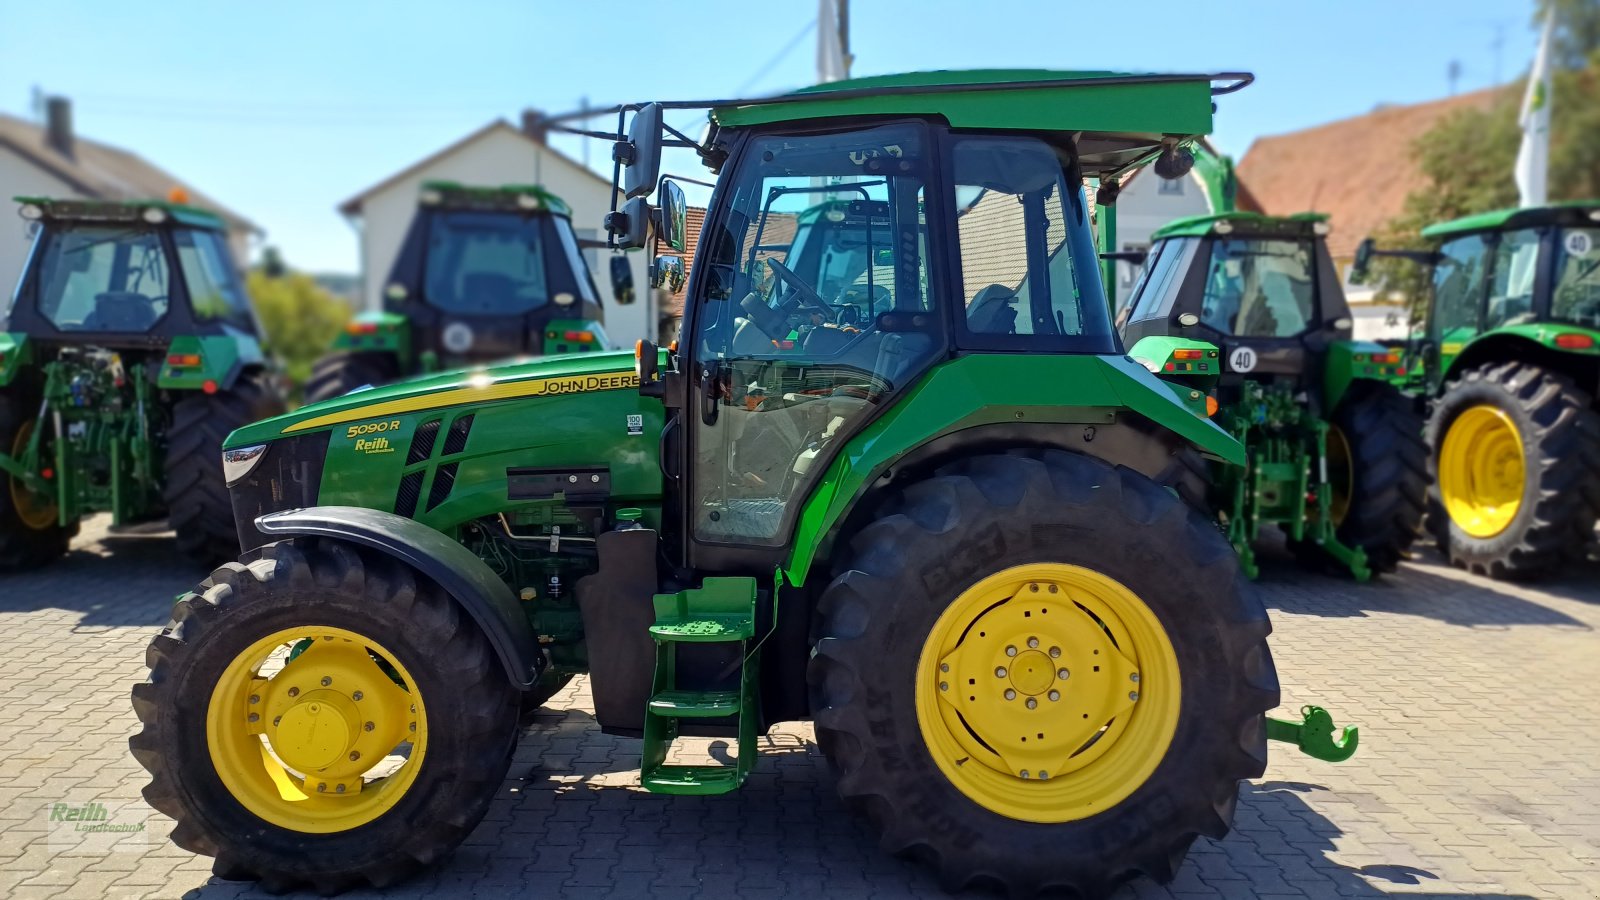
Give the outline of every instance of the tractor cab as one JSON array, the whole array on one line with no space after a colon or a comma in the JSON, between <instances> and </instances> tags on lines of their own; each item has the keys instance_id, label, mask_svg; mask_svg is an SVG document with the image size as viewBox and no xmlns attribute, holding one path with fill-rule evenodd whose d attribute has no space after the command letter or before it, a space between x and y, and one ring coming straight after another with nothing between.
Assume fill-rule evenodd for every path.
<instances>
[{"instance_id":1,"label":"tractor cab","mask_svg":"<svg viewBox=\"0 0 1600 900\"><path fill-rule=\"evenodd\" d=\"M19 197L20 214L34 232L34 246L0 331L27 338L37 346L90 345L131 350L165 348L176 336L237 336L252 343L257 329L220 219L210 212L179 204L152 201L123 203Z\"/></svg>"},{"instance_id":2,"label":"tractor cab","mask_svg":"<svg viewBox=\"0 0 1600 900\"><path fill-rule=\"evenodd\" d=\"M1297 379L1313 375L1331 342L1350 339L1352 323L1336 269L1326 249L1327 217L1316 213L1272 218L1245 211L1182 219L1157 230L1142 273L1134 288L1120 329L1129 347L1150 336L1179 336L1212 343L1221 349L1217 360L1201 359L1202 371L1227 374L1226 382L1246 374Z\"/></svg>"},{"instance_id":3,"label":"tractor cab","mask_svg":"<svg viewBox=\"0 0 1600 900\"><path fill-rule=\"evenodd\" d=\"M412 375L514 358L608 349L601 300L563 200L535 185L472 187L450 182L426 182L420 189L418 206L385 284L382 310L359 314L336 341L333 353L317 362L306 392L311 401Z\"/></svg>"}]
</instances>

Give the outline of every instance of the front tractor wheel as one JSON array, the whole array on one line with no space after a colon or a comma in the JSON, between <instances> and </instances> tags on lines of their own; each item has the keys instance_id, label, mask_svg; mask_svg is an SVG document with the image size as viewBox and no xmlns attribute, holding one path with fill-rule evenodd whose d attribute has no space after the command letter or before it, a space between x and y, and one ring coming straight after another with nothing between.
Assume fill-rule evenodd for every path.
<instances>
[{"instance_id":1,"label":"front tractor wheel","mask_svg":"<svg viewBox=\"0 0 1600 900\"><path fill-rule=\"evenodd\" d=\"M1593 398L1564 376L1528 363L1512 362L1478 367L1449 384L1437 403L1427 429L1435 478L1428 523L1441 549L1452 562L1475 573L1501 578L1525 578L1545 574L1568 558L1579 556L1592 539L1600 508L1600 417L1593 408Z\"/></svg>"},{"instance_id":2,"label":"front tractor wheel","mask_svg":"<svg viewBox=\"0 0 1600 900\"><path fill-rule=\"evenodd\" d=\"M228 879L259 879L269 891L305 884L329 894L364 882L379 886L395 882L452 850L482 818L507 769L516 732L517 699L485 635L448 595L394 560L334 542L297 539L271 546L255 562L227 564L176 604L173 621L149 645L150 680L133 688L133 703L144 729L129 741L134 755L153 777L143 794L151 805L177 822L171 839L186 850L216 857L214 872Z\"/></svg>"},{"instance_id":3,"label":"front tractor wheel","mask_svg":"<svg viewBox=\"0 0 1600 900\"><path fill-rule=\"evenodd\" d=\"M1271 628L1265 610L1241 578L1233 549L1208 519L1138 473L1075 454L1048 451L967 459L909 488L854 537L839 574L821 598L819 629L809 675L819 743L841 771L839 790L848 803L867 812L887 849L931 860L949 889L987 881L1015 896L1052 888L1097 897L1138 872L1170 880L1197 834L1220 838L1230 826L1240 780L1260 776L1266 761L1264 713L1279 701L1276 675L1265 640Z\"/></svg>"}]
</instances>

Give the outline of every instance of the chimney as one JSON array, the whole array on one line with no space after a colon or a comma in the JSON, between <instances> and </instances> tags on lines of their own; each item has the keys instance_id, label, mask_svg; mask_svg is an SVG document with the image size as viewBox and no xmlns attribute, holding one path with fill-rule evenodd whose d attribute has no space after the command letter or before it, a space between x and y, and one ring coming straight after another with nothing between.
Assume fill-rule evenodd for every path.
<instances>
[{"instance_id":1,"label":"chimney","mask_svg":"<svg viewBox=\"0 0 1600 900\"><path fill-rule=\"evenodd\" d=\"M74 142L72 122L71 102L69 98L58 96L52 96L45 99L46 115L46 141L49 147L69 159L74 157Z\"/></svg>"},{"instance_id":2,"label":"chimney","mask_svg":"<svg viewBox=\"0 0 1600 900\"><path fill-rule=\"evenodd\" d=\"M522 115L522 131L529 138L541 146L547 146L548 125L544 120L544 116L541 111L532 109L525 109Z\"/></svg>"}]
</instances>

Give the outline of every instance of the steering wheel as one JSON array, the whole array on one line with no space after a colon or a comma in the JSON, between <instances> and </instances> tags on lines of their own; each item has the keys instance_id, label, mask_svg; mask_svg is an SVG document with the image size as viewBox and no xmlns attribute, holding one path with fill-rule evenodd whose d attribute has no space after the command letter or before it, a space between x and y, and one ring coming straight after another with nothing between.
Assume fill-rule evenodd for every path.
<instances>
[{"instance_id":1,"label":"steering wheel","mask_svg":"<svg viewBox=\"0 0 1600 900\"><path fill-rule=\"evenodd\" d=\"M835 312L813 288L791 270L774 258L768 257L766 262L770 269L787 286L799 295L799 305L812 308L828 317L830 322Z\"/></svg>"}]
</instances>

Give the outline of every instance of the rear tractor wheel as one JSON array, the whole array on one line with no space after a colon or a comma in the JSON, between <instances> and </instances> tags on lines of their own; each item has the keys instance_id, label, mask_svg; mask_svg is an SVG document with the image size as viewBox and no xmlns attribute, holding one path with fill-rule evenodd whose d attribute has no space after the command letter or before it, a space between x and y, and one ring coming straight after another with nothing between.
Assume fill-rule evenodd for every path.
<instances>
[{"instance_id":1,"label":"rear tractor wheel","mask_svg":"<svg viewBox=\"0 0 1600 900\"><path fill-rule=\"evenodd\" d=\"M253 563L228 563L176 604L173 621L149 645L150 680L133 688L133 704L144 728L129 741L134 756L153 776L143 795L153 807L177 821L171 839L186 850L216 857L215 874L233 880L259 879L272 892L303 884L330 894L365 882L383 887L452 851L482 818L508 767L516 733L517 699L485 634L441 590L392 559L333 542L297 539L271 546Z\"/></svg>"},{"instance_id":2,"label":"rear tractor wheel","mask_svg":"<svg viewBox=\"0 0 1600 900\"><path fill-rule=\"evenodd\" d=\"M71 533L59 524L58 511L54 498L34 492L21 479L0 471L0 479L6 483L0 491L0 571L14 571L35 567L54 560L66 552ZM20 458L33 436L36 423L13 397L0 396L0 446L14 459ZM41 453L52 447L47 435L40 445Z\"/></svg>"},{"instance_id":3,"label":"rear tractor wheel","mask_svg":"<svg viewBox=\"0 0 1600 900\"><path fill-rule=\"evenodd\" d=\"M1220 838L1230 827L1240 780L1260 776L1266 763L1264 713L1279 701L1266 612L1241 578L1233 549L1208 519L1147 478L1075 453L1047 451L964 460L909 488L854 537L839 575L825 591L809 677L819 742L841 771L839 790L848 803L868 813L886 849L929 859L949 889L987 882L1015 896L1053 888L1097 897L1138 872L1170 880L1197 834Z\"/></svg>"},{"instance_id":4,"label":"rear tractor wheel","mask_svg":"<svg viewBox=\"0 0 1600 900\"><path fill-rule=\"evenodd\" d=\"M1369 567L1377 574L1395 570L1422 532L1428 486L1425 423L1410 400L1391 385L1373 384L1349 394L1336 410L1326 439L1328 476L1332 495L1331 512L1338 542L1365 551ZM1316 543L1304 541L1292 545L1297 557L1320 567L1339 568Z\"/></svg>"},{"instance_id":5,"label":"rear tractor wheel","mask_svg":"<svg viewBox=\"0 0 1600 900\"><path fill-rule=\"evenodd\" d=\"M1566 377L1531 364L1512 361L1471 369L1445 387L1427 428L1435 479L1428 523L1443 552L1458 566L1492 577L1525 578L1545 574L1569 558L1579 557L1592 538L1600 506L1600 421L1591 396Z\"/></svg>"},{"instance_id":6,"label":"rear tractor wheel","mask_svg":"<svg viewBox=\"0 0 1600 900\"><path fill-rule=\"evenodd\" d=\"M390 359L362 353L334 353L317 360L305 385L304 398L307 404L345 395L360 388L382 385L397 378L399 374Z\"/></svg>"},{"instance_id":7,"label":"rear tractor wheel","mask_svg":"<svg viewBox=\"0 0 1600 900\"><path fill-rule=\"evenodd\" d=\"M232 506L221 464L222 444L233 430L285 411L281 398L263 375L256 373L242 375L230 389L213 394L193 393L175 403L165 466L164 498L179 549L186 557L210 565L236 557L240 549Z\"/></svg>"}]
</instances>

